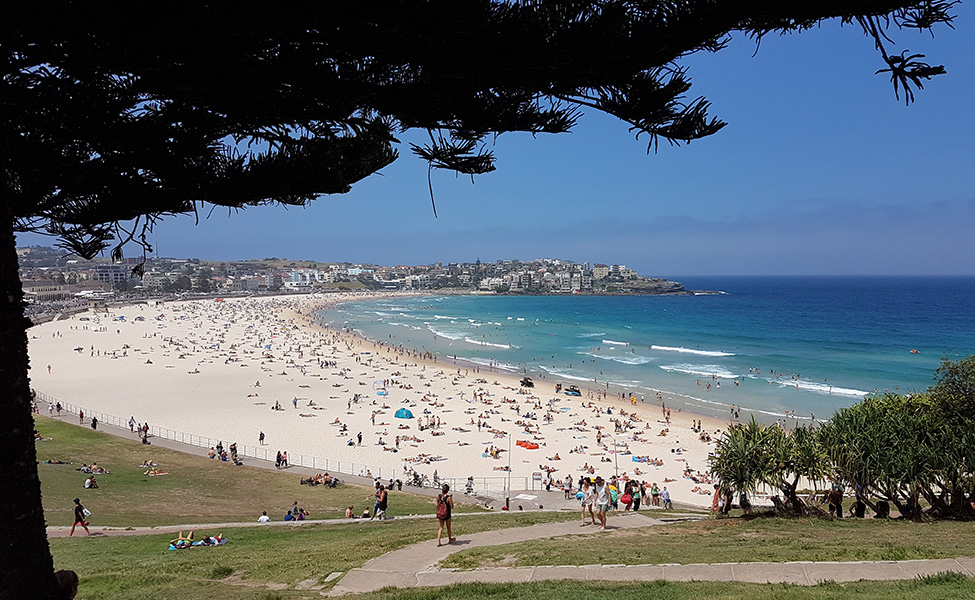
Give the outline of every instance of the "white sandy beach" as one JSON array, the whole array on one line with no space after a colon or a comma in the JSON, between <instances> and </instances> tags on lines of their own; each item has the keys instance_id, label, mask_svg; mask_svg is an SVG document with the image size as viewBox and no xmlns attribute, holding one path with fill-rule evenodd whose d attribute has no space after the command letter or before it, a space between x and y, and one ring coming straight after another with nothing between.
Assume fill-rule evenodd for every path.
<instances>
[{"instance_id":1,"label":"white sandy beach","mask_svg":"<svg viewBox=\"0 0 975 600\"><path fill-rule=\"evenodd\" d=\"M358 472L367 466L405 480L409 467L427 476L493 478L496 489L509 462L507 433L540 447L530 450L511 443L511 486L522 487L534 474L551 468L557 482L570 475L576 483L587 465L606 478L616 473L668 487L675 502L711 506L710 485L684 477L685 469L706 472L708 452L714 447L690 429L692 420L703 420L703 429L713 436L727 424L694 414L673 412L668 425L657 402L633 405L614 399L594 400L555 393L555 381L537 381L534 389L519 388L518 378L417 355L408 349L382 347L347 333L317 326L310 313L344 299L341 295L182 301L151 306L140 304L98 313L89 312L29 329L32 387L60 401L129 420L220 440L258 448L258 433L265 432L265 450L286 450L293 461L302 454L340 462ZM412 411L413 419L398 419L393 414L402 407ZM492 446L501 450L498 459L485 455ZM361 431L362 446L348 445ZM663 462L634 462L634 456Z\"/></svg>"}]
</instances>

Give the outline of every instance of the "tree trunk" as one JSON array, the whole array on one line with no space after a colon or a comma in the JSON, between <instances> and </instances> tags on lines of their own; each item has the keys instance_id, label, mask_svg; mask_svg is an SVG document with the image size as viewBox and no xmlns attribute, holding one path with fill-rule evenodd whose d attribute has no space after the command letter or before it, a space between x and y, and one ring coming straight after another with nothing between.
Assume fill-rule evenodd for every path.
<instances>
[{"instance_id":1,"label":"tree trunk","mask_svg":"<svg viewBox=\"0 0 975 600\"><path fill-rule=\"evenodd\" d=\"M863 493L860 491L862 486L854 484L855 494L856 500L863 503L872 510L876 513L878 510L877 504L871 501L868 493Z\"/></svg>"},{"instance_id":2,"label":"tree trunk","mask_svg":"<svg viewBox=\"0 0 975 600\"><path fill-rule=\"evenodd\" d=\"M0 415L0 480L4 485L0 498L0 513L5 521L0 528L0 596L6 599L54 600L55 596L53 565L46 534L33 433L34 428L28 374L29 367L27 329L32 323L25 317L22 287L19 278L13 222L6 200L0 199Z\"/></svg>"},{"instance_id":3,"label":"tree trunk","mask_svg":"<svg viewBox=\"0 0 975 600\"><path fill-rule=\"evenodd\" d=\"M798 516L804 515L806 511L806 504L797 494L798 479L791 484L781 479L778 486L786 500L786 505L790 506L793 515Z\"/></svg>"}]
</instances>

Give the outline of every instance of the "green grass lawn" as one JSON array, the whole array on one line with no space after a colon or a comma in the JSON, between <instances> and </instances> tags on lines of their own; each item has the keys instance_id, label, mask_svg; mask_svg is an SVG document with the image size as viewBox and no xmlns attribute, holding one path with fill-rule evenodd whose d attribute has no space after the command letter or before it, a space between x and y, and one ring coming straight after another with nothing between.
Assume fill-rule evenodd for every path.
<instances>
[{"instance_id":1,"label":"green grass lawn","mask_svg":"<svg viewBox=\"0 0 975 600\"><path fill-rule=\"evenodd\" d=\"M172 535L149 535L57 538L49 539L56 569L74 569L81 577L79 600L102 598L142 600L168 599L186 596L211 599L290 598L319 597L318 592L297 590L300 583L319 584L332 572L346 572L381 554L422 541L436 544L437 522L431 519L318 525L310 524L297 527L247 527L216 531L198 531L195 538L222 533L231 541L225 546L167 550ZM494 529L530 525L569 518L565 513L531 513L459 515L454 519L454 534L460 536Z\"/></svg>"},{"instance_id":2,"label":"green grass lawn","mask_svg":"<svg viewBox=\"0 0 975 600\"><path fill-rule=\"evenodd\" d=\"M888 600L969 600L975 598L975 580L949 574L902 582L859 582L846 584L826 583L811 587L773 584L701 583L679 583L660 581L640 583L556 581L518 584L464 584L441 588L397 589L388 588L374 593L346 597L352 600L561 600L577 598L588 600L650 599L655 600L738 600L745 598L768 600ZM280 594L279 599L292 597ZM267 595L269 600L275 595Z\"/></svg>"},{"instance_id":3,"label":"green grass lawn","mask_svg":"<svg viewBox=\"0 0 975 600\"><path fill-rule=\"evenodd\" d=\"M926 559L975 555L975 523L944 522L920 523L868 519L864 520L792 519L762 517L750 519L712 519L558 539L543 540L467 550L450 556L443 563L444 567L463 568L506 566L609 564L716 563L730 562L843 561Z\"/></svg>"},{"instance_id":4,"label":"green grass lawn","mask_svg":"<svg viewBox=\"0 0 975 600\"><path fill-rule=\"evenodd\" d=\"M194 523L245 522L255 521L265 509L274 521L280 521L295 500L315 519L343 518L346 506L354 505L359 513L373 507L371 487L344 484L335 489L299 485L299 474L244 466L208 459L200 448L198 456L155 446L145 446L137 441L98 432L39 415L35 419L37 431L52 440L36 442L44 510L48 525L71 525L73 521L73 498L78 497L92 513L91 526L152 526ZM436 506L433 498L412 493L390 492L388 515L433 514ZM94 462L112 473L96 476L100 489L83 489L86 475L77 470L83 464ZM139 465L149 458L170 475L149 477ZM481 512L485 510L472 504L465 505L458 495L459 512ZM59 459L72 463L68 465L44 464L47 459Z\"/></svg>"}]
</instances>

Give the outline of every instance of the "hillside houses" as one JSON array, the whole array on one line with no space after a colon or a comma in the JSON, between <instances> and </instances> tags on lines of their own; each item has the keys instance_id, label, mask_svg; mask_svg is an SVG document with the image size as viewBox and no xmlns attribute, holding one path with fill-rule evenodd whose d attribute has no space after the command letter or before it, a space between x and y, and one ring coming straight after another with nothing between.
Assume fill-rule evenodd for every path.
<instances>
[{"instance_id":1,"label":"hillside houses","mask_svg":"<svg viewBox=\"0 0 975 600\"><path fill-rule=\"evenodd\" d=\"M72 287L97 285L109 291L161 294L196 293L256 293L342 289L405 290L449 290L500 293L548 294L625 293L631 289L640 290L663 280L650 280L621 264L581 263L559 259L510 260L459 262L389 266L347 263L325 263L272 258L260 260L222 262L179 258L148 258L137 276L132 270L142 259L128 259L120 264L103 258L87 261L74 259L62 251L32 246L18 250L21 267L21 278L27 288L36 288L33 298L72 295ZM665 293L681 293L681 285L667 282L671 286L657 286Z\"/></svg>"}]
</instances>

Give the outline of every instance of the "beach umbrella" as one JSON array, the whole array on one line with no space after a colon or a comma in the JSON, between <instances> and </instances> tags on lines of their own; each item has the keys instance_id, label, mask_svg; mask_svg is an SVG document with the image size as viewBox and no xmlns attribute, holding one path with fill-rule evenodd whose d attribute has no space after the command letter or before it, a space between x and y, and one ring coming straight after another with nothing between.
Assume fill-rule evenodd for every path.
<instances>
[{"instance_id":1,"label":"beach umbrella","mask_svg":"<svg viewBox=\"0 0 975 600\"><path fill-rule=\"evenodd\" d=\"M409 410L405 408L401 408L395 412L395 418L408 419L413 419L413 413Z\"/></svg>"}]
</instances>

